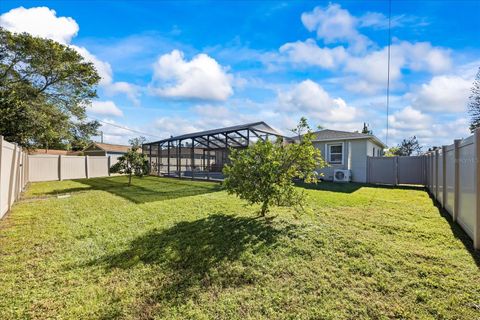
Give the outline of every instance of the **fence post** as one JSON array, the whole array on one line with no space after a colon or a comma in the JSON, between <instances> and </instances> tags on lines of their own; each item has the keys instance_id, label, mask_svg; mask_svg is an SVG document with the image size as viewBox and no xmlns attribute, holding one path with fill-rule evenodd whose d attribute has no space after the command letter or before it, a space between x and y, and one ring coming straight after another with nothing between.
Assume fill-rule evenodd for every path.
<instances>
[{"instance_id":1,"label":"fence post","mask_svg":"<svg viewBox=\"0 0 480 320\"><path fill-rule=\"evenodd\" d=\"M477 129L474 134L475 150L474 159L475 167L475 187L476 203L476 207L474 208L475 212L475 220L473 236L474 236L473 242L474 244L474 249L480 249L480 128Z\"/></svg>"},{"instance_id":2,"label":"fence post","mask_svg":"<svg viewBox=\"0 0 480 320\"><path fill-rule=\"evenodd\" d=\"M112 175L110 174L111 160L111 156L108 156L107 165L107 172L108 176Z\"/></svg>"},{"instance_id":3,"label":"fence post","mask_svg":"<svg viewBox=\"0 0 480 320\"><path fill-rule=\"evenodd\" d=\"M460 178L459 171L460 167L459 158L459 147L462 140L461 139L457 139L455 140L454 141L454 208L452 216L453 217L453 221L456 221L458 216L459 208L460 185Z\"/></svg>"},{"instance_id":4,"label":"fence post","mask_svg":"<svg viewBox=\"0 0 480 320\"><path fill-rule=\"evenodd\" d=\"M435 179L435 193L434 191L435 198L438 202L438 193L439 185L438 176L439 168L438 170L439 164L439 148L435 149L435 173L434 171Z\"/></svg>"},{"instance_id":5,"label":"fence post","mask_svg":"<svg viewBox=\"0 0 480 320\"><path fill-rule=\"evenodd\" d=\"M62 155L59 155L58 158L58 171L59 181L62 181Z\"/></svg>"},{"instance_id":6,"label":"fence post","mask_svg":"<svg viewBox=\"0 0 480 320\"><path fill-rule=\"evenodd\" d=\"M88 180L89 176L89 157L87 154L85 157L85 171L86 177Z\"/></svg>"},{"instance_id":7,"label":"fence post","mask_svg":"<svg viewBox=\"0 0 480 320\"><path fill-rule=\"evenodd\" d=\"M21 175L20 176L21 154L21 148L17 148L17 157L16 162L17 160L16 166L16 170L15 189L15 194L14 199L15 201L18 200L21 191L19 190L20 188L21 183L20 179Z\"/></svg>"},{"instance_id":8,"label":"fence post","mask_svg":"<svg viewBox=\"0 0 480 320\"><path fill-rule=\"evenodd\" d=\"M447 189L446 184L446 152L447 146L443 145L445 146L442 146L442 187L442 207L445 208L446 206Z\"/></svg>"},{"instance_id":9,"label":"fence post","mask_svg":"<svg viewBox=\"0 0 480 320\"><path fill-rule=\"evenodd\" d=\"M394 184L395 186L398 185L399 180L398 175L398 158L400 157L396 156L394 158L394 165L395 179Z\"/></svg>"}]
</instances>

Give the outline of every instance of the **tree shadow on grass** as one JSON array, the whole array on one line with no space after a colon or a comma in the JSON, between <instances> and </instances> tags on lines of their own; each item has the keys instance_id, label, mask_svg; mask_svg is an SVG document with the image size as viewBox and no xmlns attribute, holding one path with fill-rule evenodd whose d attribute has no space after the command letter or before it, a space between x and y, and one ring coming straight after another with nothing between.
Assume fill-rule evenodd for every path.
<instances>
[{"instance_id":1,"label":"tree shadow on grass","mask_svg":"<svg viewBox=\"0 0 480 320\"><path fill-rule=\"evenodd\" d=\"M121 197L138 204L143 203L181 198L220 191L222 186L216 183L211 183L183 180L178 180L166 178L148 176L141 178L133 177L131 186L127 185L128 178L124 176L114 176L116 177L96 178L73 180L89 187L82 187L66 189L59 189L49 192L50 195L58 195L58 194L82 192L90 190L100 190L108 192Z\"/></svg>"},{"instance_id":2,"label":"tree shadow on grass","mask_svg":"<svg viewBox=\"0 0 480 320\"><path fill-rule=\"evenodd\" d=\"M346 193L353 193L360 189L364 187L369 188L397 189L416 190L424 190L424 186L404 185L399 185L395 186L391 185L380 185L361 183L350 182L346 183L338 183L327 181L323 181L316 183L307 183L299 181L295 183L297 186L305 189L316 190L335 192Z\"/></svg>"},{"instance_id":3,"label":"tree shadow on grass","mask_svg":"<svg viewBox=\"0 0 480 320\"><path fill-rule=\"evenodd\" d=\"M293 234L295 228L291 225L281 227L275 226L268 219L241 217L219 214L215 214L205 218L193 221L183 221L166 230L153 230L131 241L128 249L122 252L104 257L98 260L91 261L88 265L102 265L108 270L133 268L140 264L153 266L153 275L151 280L155 289L146 295L142 309L156 308L159 304L180 305L197 293L205 292L210 286L225 287L248 285L256 282L261 275L255 267L247 267L255 263L252 260L255 255L274 249L279 243L278 239L283 235Z\"/></svg>"},{"instance_id":4,"label":"tree shadow on grass","mask_svg":"<svg viewBox=\"0 0 480 320\"><path fill-rule=\"evenodd\" d=\"M439 213L449 224L452 232L455 237L461 241L465 248L470 254L474 260L477 266L480 268L480 251L475 250L473 246L473 241L461 227L457 222L454 222L452 217L448 211L429 193L429 195L433 205L438 209Z\"/></svg>"}]
</instances>

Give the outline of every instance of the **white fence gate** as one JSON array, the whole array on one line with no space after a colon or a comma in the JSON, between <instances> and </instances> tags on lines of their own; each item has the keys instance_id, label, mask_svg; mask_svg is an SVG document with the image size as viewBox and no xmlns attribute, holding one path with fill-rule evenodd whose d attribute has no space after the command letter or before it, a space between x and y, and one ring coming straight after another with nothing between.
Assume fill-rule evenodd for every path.
<instances>
[{"instance_id":1,"label":"white fence gate","mask_svg":"<svg viewBox=\"0 0 480 320\"><path fill-rule=\"evenodd\" d=\"M375 184L384 184L393 185L404 184L425 185L426 181L425 162L425 156L398 156L396 157L368 157L367 162L367 182Z\"/></svg>"}]
</instances>

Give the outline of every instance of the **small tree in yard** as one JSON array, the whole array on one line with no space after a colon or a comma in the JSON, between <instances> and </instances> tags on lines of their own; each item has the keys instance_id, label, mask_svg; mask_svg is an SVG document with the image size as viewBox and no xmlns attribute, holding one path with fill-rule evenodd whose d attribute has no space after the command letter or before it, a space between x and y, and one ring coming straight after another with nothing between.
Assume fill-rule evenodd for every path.
<instances>
[{"instance_id":1,"label":"small tree in yard","mask_svg":"<svg viewBox=\"0 0 480 320\"><path fill-rule=\"evenodd\" d=\"M302 118L297 128L293 130L298 136L298 142L286 144L281 138L274 142L260 140L246 149L232 149L230 156L231 164L225 166L223 172L225 176L224 185L228 193L236 195L252 204L261 204L261 215L265 216L271 205L284 206L302 206L305 196L295 188L293 179L301 179L309 184L318 182L315 169L324 167L325 163L319 150L314 147L312 142L314 135L310 130L305 118Z\"/></svg>"},{"instance_id":2,"label":"small tree in yard","mask_svg":"<svg viewBox=\"0 0 480 320\"><path fill-rule=\"evenodd\" d=\"M118 158L118 162L111 167L110 171L114 173L123 173L128 174L129 177L128 186L130 186L133 175L141 177L148 172L148 162L146 154L140 153L139 151L142 147L143 142L145 141L145 137L140 137L129 140L131 147L126 154Z\"/></svg>"}]
</instances>

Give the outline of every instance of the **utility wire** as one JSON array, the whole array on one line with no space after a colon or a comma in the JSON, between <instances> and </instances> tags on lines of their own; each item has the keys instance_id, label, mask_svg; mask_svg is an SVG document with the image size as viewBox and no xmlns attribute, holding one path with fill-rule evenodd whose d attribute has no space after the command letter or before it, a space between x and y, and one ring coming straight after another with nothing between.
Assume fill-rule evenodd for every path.
<instances>
[{"instance_id":1,"label":"utility wire","mask_svg":"<svg viewBox=\"0 0 480 320\"><path fill-rule=\"evenodd\" d=\"M389 103L390 81L390 61L391 39L391 0L388 0L389 4L388 26L388 52L387 73L387 86L386 107L387 111L386 124L386 144L388 148L389 128Z\"/></svg>"},{"instance_id":2,"label":"utility wire","mask_svg":"<svg viewBox=\"0 0 480 320\"><path fill-rule=\"evenodd\" d=\"M115 127L125 130L140 134L142 134L148 136L157 138L162 139L162 137L139 131L125 127L120 125L114 124L104 121L90 117L88 117L103 124L109 125Z\"/></svg>"}]
</instances>

